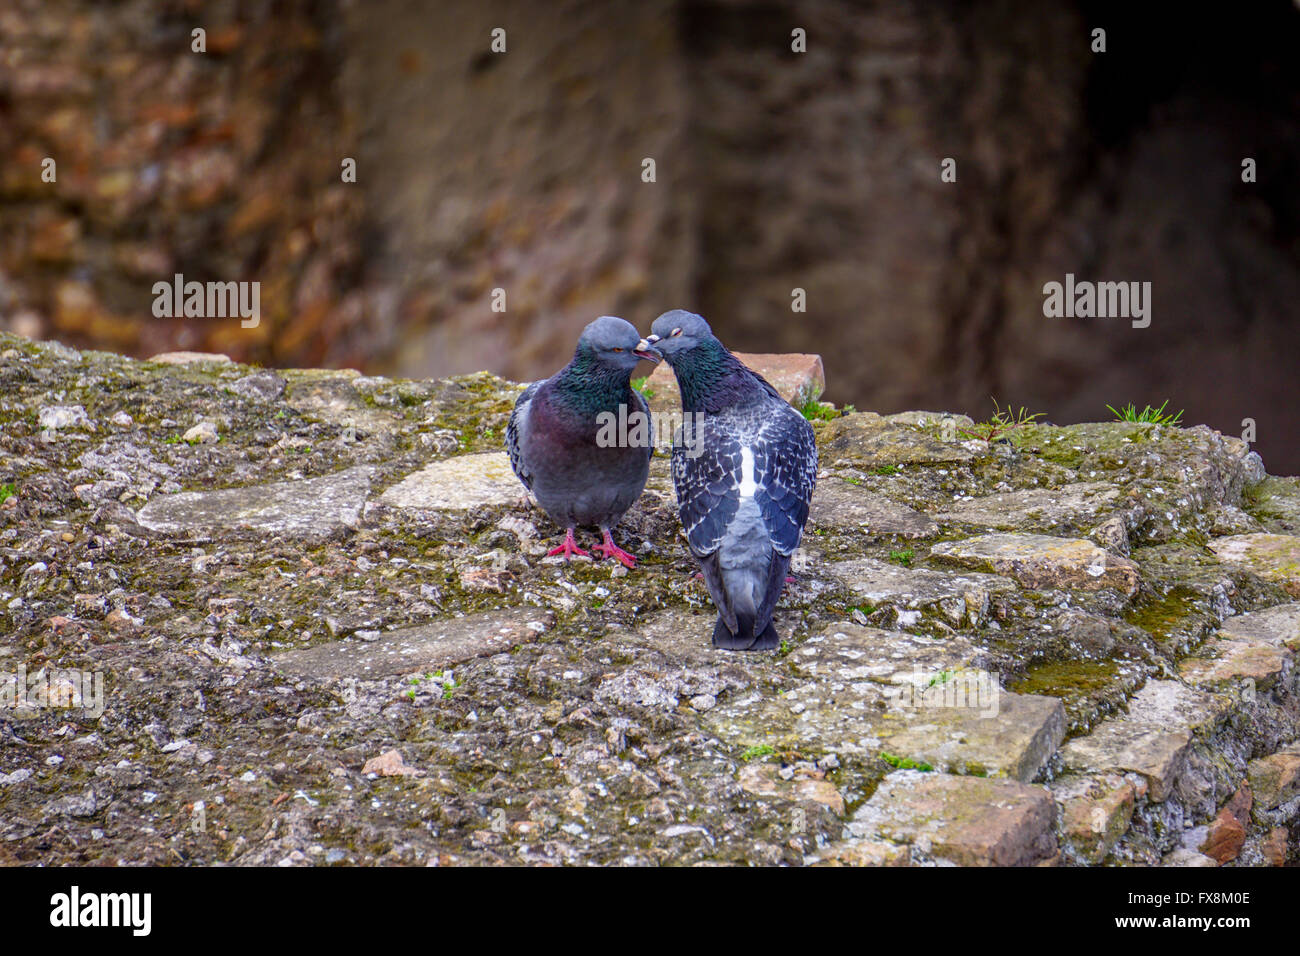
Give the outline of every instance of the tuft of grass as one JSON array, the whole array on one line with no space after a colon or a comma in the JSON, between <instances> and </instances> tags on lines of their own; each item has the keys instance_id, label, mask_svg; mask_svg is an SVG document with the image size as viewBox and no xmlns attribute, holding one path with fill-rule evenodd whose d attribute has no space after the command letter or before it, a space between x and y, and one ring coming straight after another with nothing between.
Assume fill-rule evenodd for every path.
<instances>
[{"instance_id":1,"label":"tuft of grass","mask_svg":"<svg viewBox=\"0 0 1300 956\"><path fill-rule=\"evenodd\" d=\"M4 502L10 498L18 495L15 483L7 483L0 486L0 503Z\"/></svg>"},{"instance_id":2,"label":"tuft of grass","mask_svg":"<svg viewBox=\"0 0 1300 956\"><path fill-rule=\"evenodd\" d=\"M988 421L976 424L971 428L958 429L961 434L969 438L990 442L1005 437L1015 430L1035 423L1037 419L1043 417L1044 413L1028 413L1027 408L1022 406L1016 411L1009 404L1004 410L994 398L995 413Z\"/></svg>"},{"instance_id":3,"label":"tuft of grass","mask_svg":"<svg viewBox=\"0 0 1300 956\"><path fill-rule=\"evenodd\" d=\"M934 768L928 763L915 761L909 758L905 758L885 752L881 752L880 756L883 761L897 769L912 769L927 772L932 772Z\"/></svg>"},{"instance_id":4,"label":"tuft of grass","mask_svg":"<svg viewBox=\"0 0 1300 956\"><path fill-rule=\"evenodd\" d=\"M771 756L775 754L774 748L769 745L764 744L747 748L741 755L740 759L745 762L748 762L761 757Z\"/></svg>"},{"instance_id":5,"label":"tuft of grass","mask_svg":"<svg viewBox=\"0 0 1300 956\"><path fill-rule=\"evenodd\" d=\"M647 387L648 376L631 379L631 387L642 394L648 400L653 399L655 395L655 389Z\"/></svg>"},{"instance_id":6,"label":"tuft of grass","mask_svg":"<svg viewBox=\"0 0 1300 956\"><path fill-rule=\"evenodd\" d=\"M896 465L889 464L878 467L875 471L875 474L879 476L891 476L899 473L900 468Z\"/></svg>"},{"instance_id":7,"label":"tuft of grass","mask_svg":"<svg viewBox=\"0 0 1300 956\"><path fill-rule=\"evenodd\" d=\"M889 559L906 567L910 567L915 555L914 549L904 549L902 550L894 550L889 553Z\"/></svg>"},{"instance_id":8,"label":"tuft of grass","mask_svg":"<svg viewBox=\"0 0 1300 956\"><path fill-rule=\"evenodd\" d=\"M1184 411L1180 410L1176 415L1164 412L1169 403L1167 398L1163 404L1157 408L1147 405L1140 412L1132 402L1118 410L1110 405L1105 406L1116 416L1116 421L1145 423L1174 426L1180 423Z\"/></svg>"},{"instance_id":9,"label":"tuft of grass","mask_svg":"<svg viewBox=\"0 0 1300 956\"><path fill-rule=\"evenodd\" d=\"M841 412L831 403L824 403L813 399L805 403L800 409L801 414L809 421L827 421L840 417Z\"/></svg>"}]
</instances>

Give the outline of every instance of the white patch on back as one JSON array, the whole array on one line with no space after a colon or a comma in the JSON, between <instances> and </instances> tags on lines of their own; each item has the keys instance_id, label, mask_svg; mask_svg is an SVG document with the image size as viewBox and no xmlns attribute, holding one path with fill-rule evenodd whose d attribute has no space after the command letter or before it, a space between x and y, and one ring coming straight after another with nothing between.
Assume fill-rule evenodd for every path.
<instances>
[{"instance_id":1,"label":"white patch on back","mask_svg":"<svg viewBox=\"0 0 1300 956\"><path fill-rule=\"evenodd\" d=\"M742 458L741 467L741 478L738 489L742 498L752 498L758 487L754 479L754 458L751 448L747 446L742 446L741 451Z\"/></svg>"}]
</instances>

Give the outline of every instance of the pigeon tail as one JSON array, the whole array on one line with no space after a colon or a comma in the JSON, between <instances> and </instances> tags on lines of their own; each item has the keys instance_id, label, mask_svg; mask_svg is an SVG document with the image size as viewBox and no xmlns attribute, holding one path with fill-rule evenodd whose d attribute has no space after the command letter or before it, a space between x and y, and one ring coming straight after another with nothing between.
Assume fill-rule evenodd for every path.
<instances>
[{"instance_id":1,"label":"pigeon tail","mask_svg":"<svg viewBox=\"0 0 1300 956\"><path fill-rule=\"evenodd\" d=\"M716 621L712 637L713 646L721 649L734 650L772 650L779 647L780 639L773 621L769 621L766 627L756 635L754 632L755 618L737 613L737 632L731 632L721 616Z\"/></svg>"}]
</instances>

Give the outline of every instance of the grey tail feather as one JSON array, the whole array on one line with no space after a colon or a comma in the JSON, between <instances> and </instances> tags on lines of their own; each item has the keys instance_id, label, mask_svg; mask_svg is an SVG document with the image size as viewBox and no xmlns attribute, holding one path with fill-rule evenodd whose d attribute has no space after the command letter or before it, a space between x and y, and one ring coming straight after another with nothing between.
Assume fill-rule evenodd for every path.
<instances>
[{"instance_id":1,"label":"grey tail feather","mask_svg":"<svg viewBox=\"0 0 1300 956\"><path fill-rule=\"evenodd\" d=\"M780 639L773 621L769 621L766 627L756 636L754 632L755 619L750 616L737 614L737 629L735 633L730 631L720 616L716 621L712 637L712 645L721 649L734 650L771 650L779 647Z\"/></svg>"}]
</instances>

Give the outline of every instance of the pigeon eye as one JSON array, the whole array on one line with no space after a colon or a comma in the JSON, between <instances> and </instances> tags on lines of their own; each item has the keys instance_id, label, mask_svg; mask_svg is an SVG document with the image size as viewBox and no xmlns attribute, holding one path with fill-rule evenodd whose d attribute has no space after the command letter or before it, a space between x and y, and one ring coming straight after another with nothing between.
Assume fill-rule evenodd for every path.
<instances>
[{"instance_id":1,"label":"pigeon eye","mask_svg":"<svg viewBox=\"0 0 1300 956\"><path fill-rule=\"evenodd\" d=\"M626 350L622 347L614 347L613 350L615 352L621 353L625 351Z\"/></svg>"},{"instance_id":2,"label":"pigeon eye","mask_svg":"<svg viewBox=\"0 0 1300 956\"><path fill-rule=\"evenodd\" d=\"M672 331L671 337L681 336L683 330L681 328L677 328Z\"/></svg>"}]
</instances>

